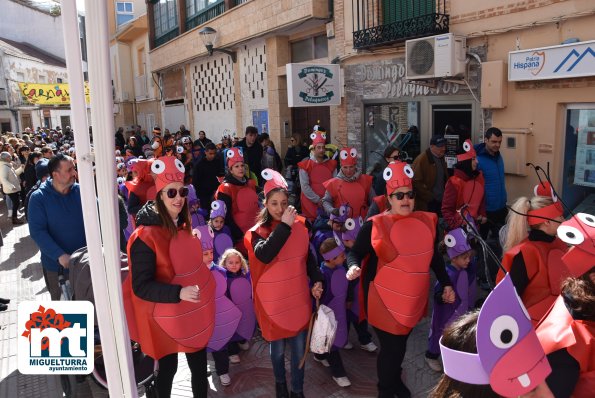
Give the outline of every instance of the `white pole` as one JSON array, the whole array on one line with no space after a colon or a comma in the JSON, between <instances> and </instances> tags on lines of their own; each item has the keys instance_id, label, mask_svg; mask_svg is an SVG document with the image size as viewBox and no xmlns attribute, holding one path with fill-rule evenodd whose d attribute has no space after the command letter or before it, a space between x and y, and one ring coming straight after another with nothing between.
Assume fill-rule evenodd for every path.
<instances>
[{"instance_id":1,"label":"white pole","mask_svg":"<svg viewBox=\"0 0 595 398\"><path fill-rule=\"evenodd\" d=\"M71 105L83 209L85 217L85 230L91 265L91 274L105 366L110 396L137 398L137 392L130 350L130 343L123 310L119 263L119 229L117 221L117 206L115 186L113 118L110 105L107 118L105 112L106 102L111 103L111 86L107 100L104 86L110 85L108 47L106 28L107 22L105 1L87 1L86 9L91 18L87 18L87 40L89 51L89 71L91 83L92 121L94 127L95 159L91 151L87 125L78 23L75 0L63 0L62 4L62 19L71 97ZM102 254L101 237L93 172L93 160L96 161L97 185L99 192L99 211L104 239L105 259ZM102 130L110 133L101 134Z\"/></svg>"}]
</instances>

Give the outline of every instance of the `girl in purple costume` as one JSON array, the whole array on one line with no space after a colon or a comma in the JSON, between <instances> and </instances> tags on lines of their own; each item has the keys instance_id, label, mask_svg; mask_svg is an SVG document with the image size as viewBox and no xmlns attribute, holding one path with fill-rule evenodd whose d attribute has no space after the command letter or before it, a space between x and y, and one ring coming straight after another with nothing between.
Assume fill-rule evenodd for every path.
<instances>
[{"instance_id":1,"label":"girl in purple costume","mask_svg":"<svg viewBox=\"0 0 595 398\"><path fill-rule=\"evenodd\" d=\"M344 265L346 259L344 247L338 238L328 238L322 242L319 249L324 259L320 268L325 278L325 284L326 288L320 302L333 310L337 323L337 330L334 342L330 352L325 354L315 354L314 359L326 367L330 367L333 379L340 387L349 387L351 383L344 368L339 349L344 347L347 341L348 329L346 311L347 313L346 305L348 282L346 278L346 271Z\"/></svg>"},{"instance_id":2,"label":"girl in purple costume","mask_svg":"<svg viewBox=\"0 0 595 398\"><path fill-rule=\"evenodd\" d=\"M461 227L448 232L443 241L450 262L447 266L447 272L454 288L456 296L454 303L445 303L441 297L442 287L436 281L430 332L428 340L428 349L425 356L426 362L430 368L436 371L442 371L442 366L439 360L440 352L439 341L445 327L462 315L473 308L475 301L476 291L475 278L467 271L473 256L473 251L467 240L467 235Z\"/></svg>"},{"instance_id":3,"label":"girl in purple costume","mask_svg":"<svg viewBox=\"0 0 595 398\"><path fill-rule=\"evenodd\" d=\"M189 191L188 198L188 203L189 209L191 216L192 228L197 228L198 226L202 226L206 225L204 216L201 212L200 201L199 202L194 186L191 184L186 185Z\"/></svg>"},{"instance_id":4,"label":"girl in purple costume","mask_svg":"<svg viewBox=\"0 0 595 398\"><path fill-rule=\"evenodd\" d=\"M220 258L225 251L230 248L233 248L233 242L230 228L224 224L227 211L225 202L221 200L214 200L211 204L210 218L208 224L213 230L215 235L214 240L214 259L215 263L219 263Z\"/></svg>"}]
</instances>

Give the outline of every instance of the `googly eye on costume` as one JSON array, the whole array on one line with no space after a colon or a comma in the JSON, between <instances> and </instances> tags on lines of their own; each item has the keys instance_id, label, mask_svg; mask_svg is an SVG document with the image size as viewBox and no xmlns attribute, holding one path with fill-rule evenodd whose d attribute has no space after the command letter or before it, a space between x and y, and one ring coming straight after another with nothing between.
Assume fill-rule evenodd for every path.
<instances>
[{"instance_id":1,"label":"googly eye on costume","mask_svg":"<svg viewBox=\"0 0 595 398\"><path fill-rule=\"evenodd\" d=\"M585 238L581 231L574 227L566 225L560 225L557 230L557 234L560 239L566 243L572 245L578 245L584 242ZM579 214L584 214L583 212Z\"/></svg>"},{"instance_id":2,"label":"googly eye on costume","mask_svg":"<svg viewBox=\"0 0 595 398\"><path fill-rule=\"evenodd\" d=\"M348 155L347 151L343 150L341 150L340 153L340 159L342 160L346 160L348 156Z\"/></svg>"},{"instance_id":3,"label":"googly eye on costume","mask_svg":"<svg viewBox=\"0 0 595 398\"><path fill-rule=\"evenodd\" d=\"M123 163L118 163L117 165L117 169L120 170L124 169L125 168L125 164Z\"/></svg>"},{"instance_id":4,"label":"googly eye on costume","mask_svg":"<svg viewBox=\"0 0 595 398\"><path fill-rule=\"evenodd\" d=\"M201 233L199 229L196 228L192 230L193 235L194 235L198 238L200 239L201 237Z\"/></svg>"},{"instance_id":5,"label":"googly eye on costume","mask_svg":"<svg viewBox=\"0 0 595 398\"><path fill-rule=\"evenodd\" d=\"M326 134L324 133L322 133L320 134L322 138L326 140Z\"/></svg>"},{"instance_id":6,"label":"googly eye on costume","mask_svg":"<svg viewBox=\"0 0 595 398\"><path fill-rule=\"evenodd\" d=\"M310 135L310 139L314 140L316 137L316 133L311 133Z\"/></svg>"},{"instance_id":7,"label":"googly eye on costume","mask_svg":"<svg viewBox=\"0 0 595 398\"><path fill-rule=\"evenodd\" d=\"M353 158L356 158L357 156L357 150L355 148L351 148L350 152L350 156Z\"/></svg>"},{"instance_id":8,"label":"googly eye on costume","mask_svg":"<svg viewBox=\"0 0 595 398\"><path fill-rule=\"evenodd\" d=\"M214 232L211 226L209 224L208 228L209 234L212 237L210 238L214 238Z\"/></svg>"},{"instance_id":9,"label":"googly eye on costume","mask_svg":"<svg viewBox=\"0 0 595 398\"><path fill-rule=\"evenodd\" d=\"M164 172L166 168L164 162L160 160L154 160L151 166L151 172L158 175Z\"/></svg>"},{"instance_id":10,"label":"googly eye on costume","mask_svg":"<svg viewBox=\"0 0 595 398\"><path fill-rule=\"evenodd\" d=\"M450 248L455 247L456 243L456 239L453 235L449 234L447 234L444 239L444 242L446 246Z\"/></svg>"},{"instance_id":11,"label":"googly eye on costume","mask_svg":"<svg viewBox=\"0 0 595 398\"><path fill-rule=\"evenodd\" d=\"M211 203L211 209L213 210L217 210L221 207L220 206L219 202L215 201Z\"/></svg>"},{"instance_id":12,"label":"googly eye on costume","mask_svg":"<svg viewBox=\"0 0 595 398\"><path fill-rule=\"evenodd\" d=\"M356 225L355 224L355 220L354 220L350 218L346 220L344 225L346 229L350 231L354 230Z\"/></svg>"},{"instance_id":13,"label":"googly eye on costume","mask_svg":"<svg viewBox=\"0 0 595 398\"><path fill-rule=\"evenodd\" d=\"M406 176L413 179L414 173L410 165L405 165L407 166L404 166L403 170Z\"/></svg>"},{"instance_id":14,"label":"googly eye on costume","mask_svg":"<svg viewBox=\"0 0 595 398\"><path fill-rule=\"evenodd\" d=\"M238 148L238 151L239 155L243 157L243 150L242 148Z\"/></svg>"},{"instance_id":15,"label":"googly eye on costume","mask_svg":"<svg viewBox=\"0 0 595 398\"><path fill-rule=\"evenodd\" d=\"M226 153L227 158L231 158L235 155L234 154L232 150L228 150Z\"/></svg>"},{"instance_id":16,"label":"googly eye on costume","mask_svg":"<svg viewBox=\"0 0 595 398\"><path fill-rule=\"evenodd\" d=\"M464 142L463 145L463 149L465 152L469 152L471 150L471 146L468 142Z\"/></svg>"},{"instance_id":17,"label":"googly eye on costume","mask_svg":"<svg viewBox=\"0 0 595 398\"><path fill-rule=\"evenodd\" d=\"M180 146L177 146L176 148L176 152L180 154L184 152L184 148Z\"/></svg>"},{"instance_id":18,"label":"googly eye on costume","mask_svg":"<svg viewBox=\"0 0 595 398\"><path fill-rule=\"evenodd\" d=\"M342 246L342 243L340 239L335 235L334 236L335 242L336 242L338 246Z\"/></svg>"},{"instance_id":19,"label":"googly eye on costume","mask_svg":"<svg viewBox=\"0 0 595 398\"><path fill-rule=\"evenodd\" d=\"M389 181L391 178L393 173L391 169L389 168L385 168L383 172L383 177L385 181Z\"/></svg>"},{"instance_id":20,"label":"googly eye on costume","mask_svg":"<svg viewBox=\"0 0 595 398\"><path fill-rule=\"evenodd\" d=\"M264 179L267 180L267 181L272 179L273 177L272 173L271 173L266 169L262 171L261 174Z\"/></svg>"},{"instance_id":21,"label":"googly eye on costume","mask_svg":"<svg viewBox=\"0 0 595 398\"><path fill-rule=\"evenodd\" d=\"M578 213L576 216L581 222L590 227L591 227L595 228L595 217L589 214L585 213Z\"/></svg>"},{"instance_id":22,"label":"googly eye on costume","mask_svg":"<svg viewBox=\"0 0 595 398\"><path fill-rule=\"evenodd\" d=\"M340 216L344 216L346 214L347 210L346 206L340 206L339 209L339 214Z\"/></svg>"},{"instance_id":23,"label":"googly eye on costume","mask_svg":"<svg viewBox=\"0 0 595 398\"><path fill-rule=\"evenodd\" d=\"M506 349L512 347L517 342L519 335L519 326L516 320L512 317L508 315L502 315L495 319L491 325L489 334L491 342L497 347L501 349Z\"/></svg>"},{"instance_id":24,"label":"googly eye on costume","mask_svg":"<svg viewBox=\"0 0 595 398\"><path fill-rule=\"evenodd\" d=\"M155 149L159 148L160 144L159 141L155 141L151 144L151 148L154 149Z\"/></svg>"},{"instance_id":25,"label":"googly eye on costume","mask_svg":"<svg viewBox=\"0 0 595 398\"><path fill-rule=\"evenodd\" d=\"M124 183L125 181L123 177L118 177L117 180L118 185L120 185Z\"/></svg>"},{"instance_id":26,"label":"googly eye on costume","mask_svg":"<svg viewBox=\"0 0 595 398\"><path fill-rule=\"evenodd\" d=\"M179 159L175 159L174 162L175 165L179 172L183 173L185 172L185 167L182 162Z\"/></svg>"}]
</instances>

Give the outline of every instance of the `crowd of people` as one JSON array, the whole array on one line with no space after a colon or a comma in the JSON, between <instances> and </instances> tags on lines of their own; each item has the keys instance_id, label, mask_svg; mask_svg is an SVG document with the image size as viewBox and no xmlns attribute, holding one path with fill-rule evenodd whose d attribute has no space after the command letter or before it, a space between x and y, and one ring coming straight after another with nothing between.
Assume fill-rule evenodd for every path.
<instances>
[{"instance_id":1,"label":"crowd of people","mask_svg":"<svg viewBox=\"0 0 595 398\"><path fill-rule=\"evenodd\" d=\"M308 138L294 133L283 163L269 136L249 125L240 141L226 136L216 145L201 130L196 141L183 124L175 135L156 126L150 137L138 126L125 137L123 129L116 131L115 170L119 198L121 247L128 255L130 272L122 287L130 336L160 365L155 387L161 397L169 397L180 351L186 353L195 397L207 397L207 351L212 353L219 382L224 386L232 384L229 363L238 363L256 332L269 342L276 397L303 397L305 373L300 361L307 351L307 335L315 301L331 307L338 322L334 343L327 353L313 356L340 388L352 385L340 355L354 346L347 337L353 324L361 349L377 353L378 397L411 397L411 392L402 378L402 365L411 331L426 315L429 301L433 308L425 361L432 370L443 373L433 397L484 397L499 396L586 397L595 390L594 312L595 286L595 216L580 213L565 220L564 200L556 195L548 175L538 168L534 196L517 198L509 208L501 153L502 132L495 126L486 130L482 144L474 145L469 138L460 143L453 170L445 162L446 141L443 135L432 136L429 147L409 164L401 159L399 148L388 145L372 173L362 173L357 149L350 146L329 151L325 128L316 125ZM58 275L67 275L71 253L86 245L72 131L30 132L17 136L3 135L0 157L0 181L13 225L26 220L19 212L23 202L30 233L40 249L46 284L53 300L59 300ZM290 384L285 369L285 346L290 346ZM437 280L432 288L430 269Z\"/></svg>"}]
</instances>

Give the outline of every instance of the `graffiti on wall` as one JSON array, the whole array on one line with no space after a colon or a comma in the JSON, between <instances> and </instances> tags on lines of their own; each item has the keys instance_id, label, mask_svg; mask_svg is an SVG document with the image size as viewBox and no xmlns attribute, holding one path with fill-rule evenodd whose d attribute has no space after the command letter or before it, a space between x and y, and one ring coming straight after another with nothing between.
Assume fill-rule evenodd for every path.
<instances>
[{"instance_id":1,"label":"graffiti on wall","mask_svg":"<svg viewBox=\"0 0 595 398\"><path fill-rule=\"evenodd\" d=\"M46 84L32 83L18 83L23 100L30 104L45 105L70 105L70 93L69 84L65 83ZM88 82L85 82L84 88L85 94L85 100L88 105L90 102L90 95Z\"/></svg>"}]
</instances>

